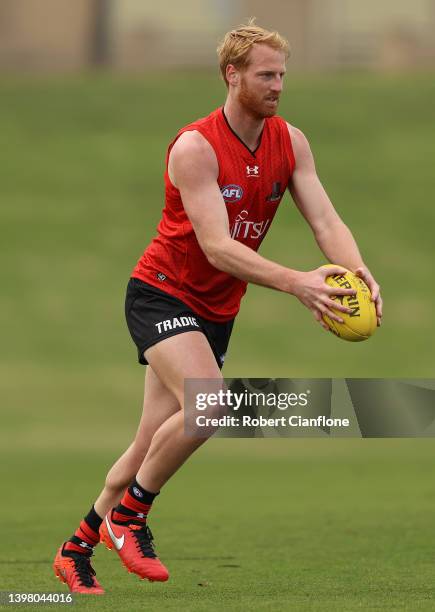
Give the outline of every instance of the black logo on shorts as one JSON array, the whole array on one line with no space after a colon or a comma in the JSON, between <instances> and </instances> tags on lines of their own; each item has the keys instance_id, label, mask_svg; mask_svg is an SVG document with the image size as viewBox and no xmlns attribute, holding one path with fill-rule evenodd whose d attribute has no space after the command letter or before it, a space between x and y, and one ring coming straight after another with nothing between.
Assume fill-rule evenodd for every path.
<instances>
[{"instance_id":1,"label":"black logo on shorts","mask_svg":"<svg viewBox=\"0 0 435 612\"><path fill-rule=\"evenodd\" d=\"M167 278L166 275L160 272L156 274L157 279L163 282Z\"/></svg>"}]
</instances>

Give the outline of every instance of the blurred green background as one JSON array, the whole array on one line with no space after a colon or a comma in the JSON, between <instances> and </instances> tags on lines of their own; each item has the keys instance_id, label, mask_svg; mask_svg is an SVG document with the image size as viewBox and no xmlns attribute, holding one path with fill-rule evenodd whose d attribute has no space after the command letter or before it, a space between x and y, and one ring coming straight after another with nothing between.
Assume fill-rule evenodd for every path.
<instances>
[{"instance_id":1,"label":"blurred green background","mask_svg":"<svg viewBox=\"0 0 435 612\"><path fill-rule=\"evenodd\" d=\"M320 176L339 213L352 230L366 260L382 288L385 305L384 325L368 342L348 344L325 332L293 297L250 286L236 324L224 370L226 377L433 377L435 341L433 263L435 124L435 84L432 73L434 1L420 0L412 5L403 0L364 6L354 0L323 0L204 2L189 0L174 11L174 3L162 1L157 9L139 1L2 0L0 18L0 216L2 259L0 385L0 475L5 500L1 505L0 590L58 590L49 568L57 546L71 534L102 486L107 469L131 441L140 415L144 372L124 322L124 295L130 272L155 232L163 203L163 172L166 147L180 127L222 104L226 93L215 68L214 47L218 36L251 13L265 26L282 28L293 44L293 57L279 113L306 133L311 143ZM80 607L113 610L180 610L433 610L433 469L435 450L432 440L219 440L210 440L169 483L156 504L151 523L161 555L174 575L168 585L138 584L105 550L97 550L95 567L108 593L105 599L80 601ZM305 222L287 195L260 253L302 271L325 263ZM85 72L95 66L117 69Z\"/></svg>"},{"instance_id":2,"label":"blurred green background","mask_svg":"<svg viewBox=\"0 0 435 612\"><path fill-rule=\"evenodd\" d=\"M215 74L167 74L133 78L111 77L26 81L14 79L3 80L0 126L5 145L1 153L1 216L4 252L2 318L7 322L3 330L5 367L17 371L51 368L92 367L134 370L135 349L129 338L123 315L124 290L133 266L155 232L164 199L162 175L167 144L181 126L223 103L225 91ZM310 313L290 296L251 286L237 321L225 370L227 376L430 377L434 370L435 323L432 317L435 294L432 278L434 210L431 195L434 191L435 87L433 80L418 76L385 77L360 74L352 76L289 77L280 113L306 133L311 142L320 175L339 213L354 233L366 261L382 287L385 304L384 326L371 340L357 345L338 340L313 323ZM295 269L310 270L325 262L308 228L287 195L260 252Z\"/></svg>"},{"instance_id":3,"label":"blurred green background","mask_svg":"<svg viewBox=\"0 0 435 612\"><path fill-rule=\"evenodd\" d=\"M9 76L2 79L0 127L4 145L0 153L0 184L3 267L2 271L1 438L2 487L9 501L0 510L7 529L2 557L2 589L57 590L49 565L56 548L73 530L102 485L107 469L133 437L141 408L143 375L124 321L123 299L130 271L155 231L163 203L163 169L166 146L179 127L223 103L225 90L214 73L181 72L131 76L47 77L36 79ZM269 440L213 440L200 450L163 491L152 525L158 538L158 550L175 575L167 589L136 584L105 551L97 551L97 574L110 593L104 600L79 602L84 608L117 609L129 598L128 610L141 609L143 592L153 609L304 609L311 610L392 609L433 609L431 525L435 450L431 440ZM432 377L434 362L433 224L435 84L422 75L382 76L362 74L289 76L280 113L309 136L321 177L340 214L351 227L367 261L382 286L385 303L385 323L372 339L362 344L347 344L322 331L304 308L291 297L256 287L249 288L236 326L225 368L227 377ZM287 195L261 253L293 267L308 270L323 262L309 230Z\"/></svg>"}]
</instances>

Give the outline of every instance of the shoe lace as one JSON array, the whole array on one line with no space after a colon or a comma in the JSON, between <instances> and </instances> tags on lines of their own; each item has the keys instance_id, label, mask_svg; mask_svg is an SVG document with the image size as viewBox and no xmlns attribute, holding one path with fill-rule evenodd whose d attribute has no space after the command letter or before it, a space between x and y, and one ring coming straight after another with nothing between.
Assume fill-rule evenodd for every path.
<instances>
[{"instance_id":1,"label":"shoe lace","mask_svg":"<svg viewBox=\"0 0 435 612\"><path fill-rule=\"evenodd\" d=\"M134 525L130 525L130 528L136 540L136 546L143 556L150 558L156 558L157 556L154 550L153 537L152 533L148 525L138 526Z\"/></svg>"},{"instance_id":2,"label":"shoe lace","mask_svg":"<svg viewBox=\"0 0 435 612\"><path fill-rule=\"evenodd\" d=\"M94 586L94 578L93 578L96 574L90 563L90 557L86 555L80 554L72 556L74 563L75 571L78 577L80 582L83 586L90 587Z\"/></svg>"}]
</instances>

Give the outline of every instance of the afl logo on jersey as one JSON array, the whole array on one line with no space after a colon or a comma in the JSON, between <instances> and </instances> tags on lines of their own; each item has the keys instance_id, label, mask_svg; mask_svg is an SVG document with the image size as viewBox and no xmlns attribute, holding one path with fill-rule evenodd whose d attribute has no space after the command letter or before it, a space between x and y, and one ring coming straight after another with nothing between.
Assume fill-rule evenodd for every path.
<instances>
[{"instance_id":1,"label":"afl logo on jersey","mask_svg":"<svg viewBox=\"0 0 435 612\"><path fill-rule=\"evenodd\" d=\"M225 202L229 203L233 203L241 200L243 196L243 191L242 187L234 184L230 184L225 186L221 188L221 192Z\"/></svg>"}]
</instances>

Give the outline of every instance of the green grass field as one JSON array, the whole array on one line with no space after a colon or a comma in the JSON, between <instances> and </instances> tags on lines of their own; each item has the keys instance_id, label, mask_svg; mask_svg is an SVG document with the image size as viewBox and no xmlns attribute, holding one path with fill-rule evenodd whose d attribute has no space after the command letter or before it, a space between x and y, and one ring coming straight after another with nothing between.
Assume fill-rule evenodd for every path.
<instances>
[{"instance_id":1,"label":"green grass field","mask_svg":"<svg viewBox=\"0 0 435 612\"><path fill-rule=\"evenodd\" d=\"M40 591L61 589L49 567L56 549L93 502L109 466L130 441L140 414L143 370L135 362L135 352L123 319L124 289L132 267L155 230L163 202L162 173L166 145L179 127L222 103L224 90L215 75L152 75L146 78L1 79L0 127L4 144L0 152L0 224L2 228L2 286L0 309L2 323L0 463L2 491L2 545L0 553L0 590ZM344 610L435 610L433 525L435 446L431 440L211 440L174 478L157 501L151 522L160 554L173 574L167 585L143 584L125 572L112 552L97 550L95 566L108 595L97 600L80 599L79 608L109 610ZM432 377L434 372L433 267L435 109L435 84L431 77L346 76L290 77L280 113L307 133L316 156L319 173L340 213L354 232L367 261L384 289L385 319L382 329L369 341L360 345L342 343L313 323L310 314L290 297L251 286L236 326L225 369L226 376L297 377ZM287 198L261 252L299 270L314 268L324 262L302 219Z\"/></svg>"},{"instance_id":2,"label":"green grass field","mask_svg":"<svg viewBox=\"0 0 435 612\"><path fill-rule=\"evenodd\" d=\"M433 513L435 498L433 483L434 450L432 441L261 440L241 441L210 441L173 480L156 503L151 523L161 556L173 574L167 585L142 582L124 570L114 553L100 547L94 556L98 577L108 591L103 599L80 598L79 609L110 610L262 610L413 610L435 609ZM126 429L110 414L110 426L101 423L92 447L73 449L72 441L65 440L66 451L57 448L54 440L42 449L38 441L25 451L9 450L2 452L2 481L8 504L2 508L1 589L26 591L63 590L52 575L50 566L56 545L73 529L92 498L115 451L120 450ZM109 430L110 441L105 441L103 430ZM113 429L118 430L118 440L114 441Z\"/></svg>"}]
</instances>

